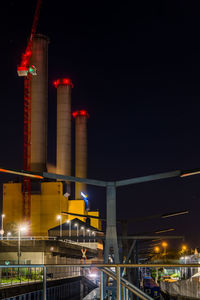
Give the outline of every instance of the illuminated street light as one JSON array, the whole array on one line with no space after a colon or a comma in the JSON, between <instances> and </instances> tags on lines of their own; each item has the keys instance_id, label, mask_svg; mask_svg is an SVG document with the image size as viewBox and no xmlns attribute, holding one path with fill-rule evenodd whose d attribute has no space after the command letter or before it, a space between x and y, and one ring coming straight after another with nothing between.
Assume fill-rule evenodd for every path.
<instances>
[{"instance_id":1,"label":"illuminated street light","mask_svg":"<svg viewBox=\"0 0 200 300\"><path fill-rule=\"evenodd\" d=\"M4 230L3 227L3 220L5 216L5 214L2 214L1 217L1 239L3 239Z\"/></svg>"},{"instance_id":2,"label":"illuminated street light","mask_svg":"<svg viewBox=\"0 0 200 300\"><path fill-rule=\"evenodd\" d=\"M83 230L83 237L85 237L85 227L83 226L82 225L81 230ZM85 242L85 239L82 241Z\"/></svg>"},{"instance_id":3,"label":"illuminated street light","mask_svg":"<svg viewBox=\"0 0 200 300\"><path fill-rule=\"evenodd\" d=\"M71 220L67 220L66 222L69 226L69 231L68 231L70 238L71 236Z\"/></svg>"},{"instance_id":4,"label":"illuminated street light","mask_svg":"<svg viewBox=\"0 0 200 300\"><path fill-rule=\"evenodd\" d=\"M77 241L78 243L79 230L79 225L80 224L76 223L74 225L77 229Z\"/></svg>"},{"instance_id":5,"label":"illuminated street light","mask_svg":"<svg viewBox=\"0 0 200 300\"><path fill-rule=\"evenodd\" d=\"M87 229L88 235L90 238L91 234L91 230L89 229ZM90 244L90 240L89 238L89 242Z\"/></svg>"},{"instance_id":6,"label":"illuminated street light","mask_svg":"<svg viewBox=\"0 0 200 300\"><path fill-rule=\"evenodd\" d=\"M158 253L160 252L160 247L156 246L154 249L155 252Z\"/></svg>"},{"instance_id":7,"label":"illuminated street light","mask_svg":"<svg viewBox=\"0 0 200 300\"><path fill-rule=\"evenodd\" d=\"M7 241L9 238L10 235L11 237L11 232L7 232Z\"/></svg>"},{"instance_id":8,"label":"illuminated street light","mask_svg":"<svg viewBox=\"0 0 200 300\"><path fill-rule=\"evenodd\" d=\"M24 226L20 226L18 229L18 264L19 266L21 253L20 248L21 234L21 232L26 232L27 230L28 229Z\"/></svg>"},{"instance_id":9,"label":"illuminated street light","mask_svg":"<svg viewBox=\"0 0 200 300\"><path fill-rule=\"evenodd\" d=\"M62 215L57 215L57 220L61 221L60 222L60 239L62 236Z\"/></svg>"},{"instance_id":10,"label":"illuminated street light","mask_svg":"<svg viewBox=\"0 0 200 300\"><path fill-rule=\"evenodd\" d=\"M162 242L162 246L164 249L164 255L166 255L166 249L168 245L168 243L164 241Z\"/></svg>"},{"instance_id":11,"label":"illuminated street light","mask_svg":"<svg viewBox=\"0 0 200 300\"><path fill-rule=\"evenodd\" d=\"M94 237L96 235L95 231L93 231L92 234ZM95 238L94 241L95 243Z\"/></svg>"},{"instance_id":12,"label":"illuminated street light","mask_svg":"<svg viewBox=\"0 0 200 300\"><path fill-rule=\"evenodd\" d=\"M186 245L182 245L182 249L181 247L183 253L184 252L187 250L187 246Z\"/></svg>"}]
</instances>

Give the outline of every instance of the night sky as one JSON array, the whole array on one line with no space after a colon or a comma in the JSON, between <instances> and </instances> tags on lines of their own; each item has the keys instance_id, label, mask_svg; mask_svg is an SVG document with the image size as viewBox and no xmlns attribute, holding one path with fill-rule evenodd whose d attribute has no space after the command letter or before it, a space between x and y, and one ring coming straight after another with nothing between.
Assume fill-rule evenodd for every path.
<instances>
[{"instance_id":1,"label":"night sky","mask_svg":"<svg viewBox=\"0 0 200 300\"><path fill-rule=\"evenodd\" d=\"M88 123L88 177L109 180L129 178L179 169L183 170L200 167L200 126L199 122L200 106L200 45L199 40L200 18L199 9L194 1L104 1L50 1L44 0L37 32L50 36L49 53L49 108L48 161L55 164L56 136L56 91L52 84L53 80L63 76L71 78L74 84L72 99L72 109L87 109L90 115ZM5 17L1 21L1 61L0 134L1 138L0 157L0 166L11 168L23 168L23 79L17 77L16 68L20 61L20 55L24 51L30 31L36 2L35 0L23 1L5 1L1 5L1 15ZM117 218L131 219L135 217L180 210L190 209L190 215L159 221L149 221L132 225L130 229L132 233L146 232L171 227L175 228L174 234L185 235L188 246L200 246L199 228L200 224L200 175L183 179L173 179L137 185L127 188L119 189L117 203ZM91 209L99 208L102 216L105 216L105 190L88 187ZM7 176L0 174L0 181L8 180Z\"/></svg>"}]
</instances>

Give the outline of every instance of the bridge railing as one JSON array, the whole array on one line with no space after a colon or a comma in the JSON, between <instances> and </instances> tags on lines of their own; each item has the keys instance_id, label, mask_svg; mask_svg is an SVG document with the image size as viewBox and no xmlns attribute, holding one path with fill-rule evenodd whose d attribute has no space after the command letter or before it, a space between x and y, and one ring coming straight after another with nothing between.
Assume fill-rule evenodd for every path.
<instances>
[{"instance_id":1,"label":"bridge railing","mask_svg":"<svg viewBox=\"0 0 200 300\"><path fill-rule=\"evenodd\" d=\"M48 264L12 265L0 265L0 280L1 288L10 284L14 285L25 284L30 284L37 281L43 282L43 300L48 300L47 283L50 280L55 280L59 278L64 278L83 275L94 281L99 286L100 294L99 298L103 300L106 293L106 289L110 291L110 293L114 295L114 299L121 300L129 300L130 295L132 294L136 296L140 299L146 299L148 300L153 299L150 293L148 294L126 279L125 273L130 269L140 270L140 272L145 270L152 270L156 271L162 269L170 269L181 270L182 278L184 275L184 280L174 281L176 286L174 290L179 288L185 295L188 293L193 293L192 296L187 296L194 298L199 299L200 291L200 286L199 282L200 274L198 272L200 264L91 264L83 261L83 264L53 265ZM164 280L161 285L165 292L173 292L173 281L170 288L170 281ZM186 270L195 270L196 273L188 279L186 277ZM65 270L69 269L71 271L66 274ZM57 276L53 276L55 269ZM191 291L189 290L191 286Z\"/></svg>"}]
</instances>

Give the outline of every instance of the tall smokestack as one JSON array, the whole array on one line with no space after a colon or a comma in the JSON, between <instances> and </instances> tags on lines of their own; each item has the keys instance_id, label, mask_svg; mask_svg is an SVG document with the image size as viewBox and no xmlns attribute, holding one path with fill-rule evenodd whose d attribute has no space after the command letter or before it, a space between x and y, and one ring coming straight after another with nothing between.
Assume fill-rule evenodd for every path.
<instances>
[{"instance_id":1,"label":"tall smokestack","mask_svg":"<svg viewBox=\"0 0 200 300\"><path fill-rule=\"evenodd\" d=\"M47 123L48 101L48 50L49 38L43 35L36 34L33 39L33 46L32 51L31 64L35 66L37 70L37 76L32 76L31 83L31 171L46 171L47 151Z\"/></svg>"},{"instance_id":2,"label":"tall smokestack","mask_svg":"<svg viewBox=\"0 0 200 300\"><path fill-rule=\"evenodd\" d=\"M71 175L71 90L73 86L72 81L67 78L65 79L59 79L54 82L54 85L57 89L57 161L56 170L57 174Z\"/></svg>"},{"instance_id":3,"label":"tall smokestack","mask_svg":"<svg viewBox=\"0 0 200 300\"><path fill-rule=\"evenodd\" d=\"M79 110L81 111L77 111L73 112L73 116L75 119L75 176L77 177L86 178L87 176L87 120L89 116L89 114L84 110ZM75 199L81 199L81 192L83 192L87 194L86 188L86 184L82 183L75 183Z\"/></svg>"}]
</instances>

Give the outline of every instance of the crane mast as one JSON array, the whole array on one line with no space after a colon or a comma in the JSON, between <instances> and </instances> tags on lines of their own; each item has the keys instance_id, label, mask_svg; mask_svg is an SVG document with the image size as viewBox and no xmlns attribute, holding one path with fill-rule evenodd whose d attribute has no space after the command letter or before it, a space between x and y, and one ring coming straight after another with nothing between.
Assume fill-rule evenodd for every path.
<instances>
[{"instance_id":1,"label":"crane mast","mask_svg":"<svg viewBox=\"0 0 200 300\"><path fill-rule=\"evenodd\" d=\"M37 74L36 67L30 64L31 57L32 53L33 41L34 35L36 32L40 11L42 0L37 0L37 1L31 32L27 46L25 51L22 55L21 63L17 68L18 77L24 76L24 154L24 158L23 167L25 171L30 171L31 153L31 80L32 76L36 76ZM22 210L23 219L28 222L30 221L31 205L31 182L29 177L23 177L22 189L23 197L23 212Z\"/></svg>"}]
</instances>

